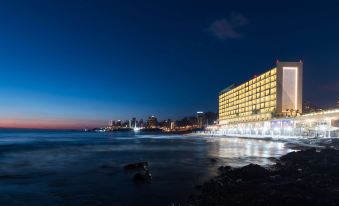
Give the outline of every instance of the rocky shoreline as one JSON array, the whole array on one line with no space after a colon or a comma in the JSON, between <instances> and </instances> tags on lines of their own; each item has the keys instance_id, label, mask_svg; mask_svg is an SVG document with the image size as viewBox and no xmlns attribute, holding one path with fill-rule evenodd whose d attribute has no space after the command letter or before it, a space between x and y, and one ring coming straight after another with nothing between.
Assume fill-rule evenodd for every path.
<instances>
[{"instance_id":1,"label":"rocky shoreline","mask_svg":"<svg viewBox=\"0 0 339 206\"><path fill-rule=\"evenodd\" d=\"M323 205L339 205L339 151L335 149L317 149L313 148L296 152L292 152L279 158L274 165L268 168L252 164L239 168L232 168L228 166L219 167L220 175L198 187L199 192L189 198L187 205L194 206L201 206L212 205L210 206L235 205L239 206L246 205L251 205L255 206L264 205Z\"/></svg>"}]
</instances>

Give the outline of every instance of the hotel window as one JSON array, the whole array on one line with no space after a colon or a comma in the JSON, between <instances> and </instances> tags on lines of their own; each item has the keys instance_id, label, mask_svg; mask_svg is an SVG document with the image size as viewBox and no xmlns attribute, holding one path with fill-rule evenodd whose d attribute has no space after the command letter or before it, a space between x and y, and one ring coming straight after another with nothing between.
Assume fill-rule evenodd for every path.
<instances>
[{"instance_id":1,"label":"hotel window","mask_svg":"<svg viewBox=\"0 0 339 206\"><path fill-rule=\"evenodd\" d=\"M276 104L276 102L275 101L271 101L271 106L275 106Z\"/></svg>"},{"instance_id":2,"label":"hotel window","mask_svg":"<svg viewBox=\"0 0 339 206\"><path fill-rule=\"evenodd\" d=\"M265 105L266 108L270 107L270 105L271 107L270 102L266 102Z\"/></svg>"},{"instance_id":3,"label":"hotel window","mask_svg":"<svg viewBox=\"0 0 339 206\"><path fill-rule=\"evenodd\" d=\"M274 70L271 70L272 75L276 74L276 69L272 69Z\"/></svg>"},{"instance_id":4,"label":"hotel window","mask_svg":"<svg viewBox=\"0 0 339 206\"><path fill-rule=\"evenodd\" d=\"M276 86L276 82L272 82L271 85L271 87L275 87Z\"/></svg>"},{"instance_id":5,"label":"hotel window","mask_svg":"<svg viewBox=\"0 0 339 206\"><path fill-rule=\"evenodd\" d=\"M269 96L271 96L271 100L275 100L276 98L277 97L273 94L271 95Z\"/></svg>"},{"instance_id":6,"label":"hotel window","mask_svg":"<svg viewBox=\"0 0 339 206\"><path fill-rule=\"evenodd\" d=\"M276 92L276 88L272 88L271 90L271 94L275 94Z\"/></svg>"}]
</instances>

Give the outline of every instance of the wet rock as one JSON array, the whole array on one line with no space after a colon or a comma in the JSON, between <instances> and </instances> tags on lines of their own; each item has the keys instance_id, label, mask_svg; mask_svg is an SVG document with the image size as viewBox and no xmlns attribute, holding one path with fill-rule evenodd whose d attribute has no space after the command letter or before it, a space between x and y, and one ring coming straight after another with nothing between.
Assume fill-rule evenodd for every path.
<instances>
[{"instance_id":1,"label":"wet rock","mask_svg":"<svg viewBox=\"0 0 339 206\"><path fill-rule=\"evenodd\" d=\"M196 185L195 188L197 189L201 189L202 187L202 185Z\"/></svg>"},{"instance_id":2,"label":"wet rock","mask_svg":"<svg viewBox=\"0 0 339 206\"><path fill-rule=\"evenodd\" d=\"M133 178L134 182L144 183L151 182L152 178L152 176L150 172L146 170L146 171L139 172L134 175Z\"/></svg>"},{"instance_id":3,"label":"wet rock","mask_svg":"<svg viewBox=\"0 0 339 206\"><path fill-rule=\"evenodd\" d=\"M213 163L215 163L220 159L216 158L210 158L210 162Z\"/></svg>"},{"instance_id":4,"label":"wet rock","mask_svg":"<svg viewBox=\"0 0 339 206\"><path fill-rule=\"evenodd\" d=\"M273 162L275 163L279 162L279 159L274 157L269 157L268 159Z\"/></svg>"},{"instance_id":5,"label":"wet rock","mask_svg":"<svg viewBox=\"0 0 339 206\"><path fill-rule=\"evenodd\" d=\"M232 167L228 166L221 166L217 169L222 173L228 172L232 170Z\"/></svg>"},{"instance_id":6,"label":"wet rock","mask_svg":"<svg viewBox=\"0 0 339 206\"><path fill-rule=\"evenodd\" d=\"M228 166L219 167L220 175L204 183L199 190L199 194L190 196L188 205L194 206L216 205L220 206L227 205L249 206L268 205L314 205L318 206L327 205L339 205L339 151L332 149L324 149L322 150L310 149L305 151L293 152L281 157L279 161L270 169L266 169L258 165L251 164L240 168L232 168Z\"/></svg>"},{"instance_id":7,"label":"wet rock","mask_svg":"<svg viewBox=\"0 0 339 206\"><path fill-rule=\"evenodd\" d=\"M124 169L128 170L139 169L147 169L148 165L148 162L136 162L138 163L133 163L125 165L124 168Z\"/></svg>"},{"instance_id":8,"label":"wet rock","mask_svg":"<svg viewBox=\"0 0 339 206\"><path fill-rule=\"evenodd\" d=\"M264 178L269 176L269 171L262 167L258 165L254 164L250 164L248 165L243 167L237 170L236 171L235 175L242 179L247 180L253 179Z\"/></svg>"}]
</instances>

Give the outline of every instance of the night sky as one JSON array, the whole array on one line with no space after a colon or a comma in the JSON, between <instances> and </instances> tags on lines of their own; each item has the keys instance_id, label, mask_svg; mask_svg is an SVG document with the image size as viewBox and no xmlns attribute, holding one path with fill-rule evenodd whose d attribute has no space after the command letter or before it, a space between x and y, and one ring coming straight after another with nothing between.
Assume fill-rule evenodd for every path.
<instances>
[{"instance_id":1,"label":"night sky","mask_svg":"<svg viewBox=\"0 0 339 206\"><path fill-rule=\"evenodd\" d=\"M251 0L221 1L144 1L130 0L113 1L82 1L71 0L41 1L27 0L21 1L9 0L0 2L0 127L74 127L103 125L110 119L145 118L150 115L155 115L161 119L170 118L174 119L193 114L198 110L217 112L218 92L232 83L240 83L275 66L275 60L295 61L304 60L304 99L323 107L334 106L336 98L339 97L339 4L334 1L255 1Z\"/></svg>"}]
</instances>

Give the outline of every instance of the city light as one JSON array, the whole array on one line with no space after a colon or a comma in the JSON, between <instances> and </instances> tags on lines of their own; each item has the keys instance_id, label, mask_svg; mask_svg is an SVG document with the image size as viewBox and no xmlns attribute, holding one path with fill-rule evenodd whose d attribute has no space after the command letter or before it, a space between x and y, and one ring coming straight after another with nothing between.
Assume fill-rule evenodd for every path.
<instances>
[{"instance_id":1,"label":"city light","mask_svg":"<svg viewBox=\"0 0 339 206\"><path fill-rule=\"evenodd\" d=\"M136 127L132 129L135 131L133 132L137 132L140 131L140 128Z\"/></svg>"}]
</instances>

